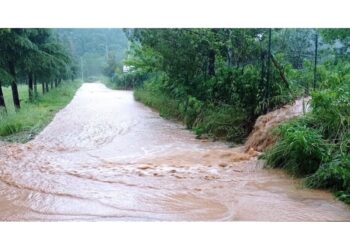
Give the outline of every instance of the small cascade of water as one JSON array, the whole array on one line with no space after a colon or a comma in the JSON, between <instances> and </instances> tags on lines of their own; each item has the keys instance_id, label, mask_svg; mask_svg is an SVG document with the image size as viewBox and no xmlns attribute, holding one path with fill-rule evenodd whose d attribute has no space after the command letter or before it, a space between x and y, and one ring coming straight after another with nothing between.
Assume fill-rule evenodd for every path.
<instances>
[{"instance_id":1,"label":"small cascade of water","mask_svg":"<svg viewBox=\"0 0 350 250\"><path fill-rule=\"evenodd\" d=\"M309 105L310 97L303 97L298 99L291 104L286 105L278 109L261 116L257 119L252 132L250 134L245 144L246 151L253 150L261 152L276 141L276 136L272 134L272 129L283 122L295 117L299 116L308 111L310 106Z\"/></svg>"}]
</instances>

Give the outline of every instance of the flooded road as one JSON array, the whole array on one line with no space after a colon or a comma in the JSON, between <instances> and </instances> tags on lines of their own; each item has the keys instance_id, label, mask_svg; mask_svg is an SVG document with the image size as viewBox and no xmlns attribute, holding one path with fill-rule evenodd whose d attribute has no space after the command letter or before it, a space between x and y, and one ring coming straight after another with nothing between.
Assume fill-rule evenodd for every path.
<instances>
[{"instance_id":1,"label":"flooded road","mask_svg":"<svg viewBox=\"0 0 350 250\"><path fill-rule=\"evenodd\" d=\"M52 122L31 142L24 144L14 144L0 145L0 220L43 220L156 220L179 221L210 220L309 221L350 221L350 207L335 200L331 194L323 191L303 189L300 182L279 171L262 169L262 165L256 158L256 152L250 147L229 148L225 143L196 140L194 135L180 124L162 119L159 115L143 105L134 101L132 92L109 90L103 84L83 84L71 103L57 114ZM254 140L250 138L250 143L254 146Z\"/></svg>"}]
</instances>

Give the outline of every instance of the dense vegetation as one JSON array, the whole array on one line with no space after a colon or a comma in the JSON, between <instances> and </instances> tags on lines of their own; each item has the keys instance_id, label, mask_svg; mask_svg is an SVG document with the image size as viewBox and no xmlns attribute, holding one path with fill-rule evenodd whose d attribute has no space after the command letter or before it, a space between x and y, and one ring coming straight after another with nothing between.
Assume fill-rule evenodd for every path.
<instances>
[{"instance_id":1,"label":"dense vegetation","mask_svg":"<svg viewBox=\"0 0 350 250\"><path fill-rule=\"evenodd\" d=\"M135 29L125 31L131 44L126 64L130 67L129 72L121 75L114 81L116 87L125 88L135 88L135 98L159 110L161 115L182 120L188 128L192 129L199 135L204 134L237 142L241 142L246 138L258 116L289 102L297 96L308 92L310 79L313 82L314 30L296 29L290 30L252 29Z\"/></svg>"},{"instance_id":2,"label":"dense vegetation","mask_svg":"<svg viewBox=\"0 0 350 250\"><path fill-rule=\"evenodd\" d=\"M311 110L308 114L298 119L286 123L280 126L276 131L280 139L263 156L266 160L268 166L285 169L292 174L297 176L306 177L305 182L306 186L316 188L325 188L334 191L337 197L350 204L350 81L350 67L348 53L350 35L350 31L345 29L339 29L337 30L323 30L322 34L327 41L341 43L341 46L334 47L332 51L334 56L322 65L318 72L321 78L319 90L312 93Z\"/></svg>"}]
</instances>

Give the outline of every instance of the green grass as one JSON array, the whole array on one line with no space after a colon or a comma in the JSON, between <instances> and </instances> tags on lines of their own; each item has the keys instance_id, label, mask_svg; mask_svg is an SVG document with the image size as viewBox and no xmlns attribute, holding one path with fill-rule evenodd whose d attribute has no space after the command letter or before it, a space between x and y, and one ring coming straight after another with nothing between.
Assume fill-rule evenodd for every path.
<instances>
[{"instance_id":1,"label":"green grass","mask_svg":"<svg viewBox=\"0 0 350 250\"><path fill-rule=\"evenodd\" d=\"M179 104L179 102L178 101L171 98L160 92L156 94L144 88L139 88L134 90L134 96L136 100L141 102L150 107L157 110L162 117L169 119L177 119L179 120L183 119L183 118L178 108Z\"/></svg>"},{"instance_id":2,"label":"green grass","mask_svg":"<svg viewBox=\"0 0 350 250\"><path fill-rule=\"evenodd\" d=\"M40 94L41 87L39 84L38 87L39 95L33 103L28 102L28 90L26 85L18 85L19 94L21 102L21 109L16 112L13 104L11 91L10 87L3 88L4 96L7 109L7 114L3 112L0 115L0 140L6 141L25 142L31 139L43 129L52 119L57 111L58 111L68 104L74 95L76 91L80 86L80 83L76 82L63 82L58 88L54 88L44 95Z\"/></svg>"},{"instance_id":3,"label":"green grass","mask_svg":"<svg viewBox=\"0 0 350 250\"><path fill-rule=\"evenodd\" d=\"M4 93L4 97L7 110L8 113L11 114L15 112L15 110L12 97L11 87L9 86L7 87L2 87ZM28 89L27 85L20 84L18 87L19 97L21 101L21 104L28 102ZM42 86L37 86L40 87Z\"/></svg>"},{"instance_id":4,"label":"green grass","mask_svg":"<svg viewBox=\"0 0 350 250\"><path fill-rule=\"evenodd\" d=\"M318 169L320 165L328 156L328 145L318 130L307 127L301 119L281 124L276 131L281 138L270 148L266 151L263 157L266 159L266 164L271 167L284 169L291 174L295 176L306 176L315 173Z\"/></svg>"},{"instance_id":5,"label":"green grass","mask_svg":"<svg viewBox=\"0 0 350 250\"><path fill-rule=\"evenodd\" d=\"M244 125L247 119L244 110L238 107L226 105L218 106L206 106L194 97L189 97L188 101L175 99L158 90L150 85L144 85L146 86L134 90L134 95L135 99L158 111L161 117L168 119L174 119L183 122L188 128L193 130L199 138L203 134L211 138L229 141L239 143L245 139L249 132L249 127Z\"/></svg>"},{"instance_id":6,"label":"green grass","mask_svg":"<svg viewBox=\"0 0 350 250\"><path fill-rule=\"evenodd\" d=\"M198 136L205 134L213 138L233 142L238 143L242 143L248 135L250 131L249 126L246 126L247 118L245 110L238 107L227 105L219 105L221 106L206 107L197 119L193 128L195 132Z\"/></svg>"}]
</instances>

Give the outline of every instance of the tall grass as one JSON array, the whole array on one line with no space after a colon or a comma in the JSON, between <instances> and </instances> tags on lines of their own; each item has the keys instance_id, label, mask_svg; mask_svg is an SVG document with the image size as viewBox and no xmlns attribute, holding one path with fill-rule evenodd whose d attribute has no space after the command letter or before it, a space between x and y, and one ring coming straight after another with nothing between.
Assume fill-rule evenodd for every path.
<instances>
[{"instance_id":1,"label":"tall grass","mask_svg":"<svg viewBox=\"0 0 350 250\"><path fill-rule=\"evenodd\" d=\"M247 118L246 111L240 107L233 106L227 105L219 105L221 106L206 107L201 114L195 124L194 129L197 135L206 134L211 137L235 142L240 143L247 137L250 131L250 127L246 126Z\"/></svg>"},{"instance_id":2,"label":"tall grass","mask_svg":"<svg viewBox=\"0 0 350 250\"><path fill-rule=\"evenodd\" d=\"M179 102L160 92L155 94L155 93L145 88L139 88L134 90L134 96L136 100L141 102L148 106L157 110L161 116L168 119L172 118L173 119L182 119L182 116L178 109Z\"/></svg>"},{"instance_id":3,"label":"tall grass","mask_svg":"<svg viewBox=\"0 0 350 250\"><path fill-rule=\"evenodd\" d=\"M19 93L21 101L21 109L16 112L12 103L11 88L4 88L4 94L7 107L7 114L3 112L0 115L0 140L17 141L24 142L33 138L44 127L50 122L56 112L65 106L72 98L81 84L77 82L64 82L58 87L51 90L44 95L39 95L36 100L32 103L28 101L28 94L26 86L22 85L19 85Z\"/></svg>"},{"instance_id":4,"label":"tall grass","mask_svg":"<svg viewBox=\"0 0 350 250\"><path fill-rule=\"evenodd\" d=\"M205 134L210 137L229 141L240 142L249 134L249 127L244 125L247 119L246 118L245 112L242 108L226 105L217 106L205 105L195 98L190 96L188 99L176 99L155 88L151 85L145 84L145 85L134 90L134 96L136 100L141 102L148 106L157 110L162 117L169 119L175 119L183 122L188 128L193 130L198 136Z\"/></svg>"},{"instance_id":5,"label":"tall grass","mask_svg":"<svg viewBox=\"0 0 350 250\"><path fill-rule=\"evenodd\" d=\"M321 162L328 157L328 147L327 142L323 139L321 134L315 129L310 128L305 125L303 121L299 120L280 125L276 131L281 138L276 144L266 151L264 156L267 165L276 168L283 168L293 175L298 176L305 176L313 173L318 169Z\"/></svg>"},{"instance_id":6,"label":"tall grass","mask_svg":"<svg viewBox=\"0 0 350 250\"><path fill-rule=\"evenodd\" d=\"M313 93L311 103L311 112L303 118L288 122L280 126L276 131L279 136L277 143L268 149L261 158L266 158L266 165L270 167L282 168L286 169L292 174L297 176L306 177L305 182L306 186L313 188L321 188L328 189L334 192L338 198L350 204L350 85L346 83L340 85Z\"/></svg>"}]
</instances>

